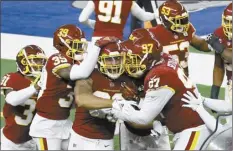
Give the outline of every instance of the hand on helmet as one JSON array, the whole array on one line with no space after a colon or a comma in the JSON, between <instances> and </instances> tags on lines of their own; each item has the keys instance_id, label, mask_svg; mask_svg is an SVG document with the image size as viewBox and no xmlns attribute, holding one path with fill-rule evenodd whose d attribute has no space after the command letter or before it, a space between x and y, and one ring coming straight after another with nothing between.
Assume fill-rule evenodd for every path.
<instances>
[{"instance_id":1,"label":"hand on helmet","mask_svg":"<svg viewBox=\"0 0 233 151\"><path fill-rule=\"evenodd\" d=\"M182 96L184 96L181 100L186 103L188 103L181 106L183 107L187 107L190 108L195 111L197 111L201 106L202 108L204 99L200 94L200 92L197 96L197 97L193 95L190 91L188 91Z\"/></svg>"},{"instance_id":2,"label":"hand on helmet","mask_svg":"<svg viewBox=\"0 0 233 151\"><path fill-rule=\"evenodd\" d=\"M207 36L206 41L208 43L211 50L213 49L217 54L221 54L224 50L225 48L223 44L221 43L220 42L219 37L218 37L215 35L213 34L211 34Z\"/></svg>"},{"instance_id":3,"label":"hand on helmet","mask_svg":"<svg viewBox=\"0 0 233 151\"><path fill-rule=\"evenodd\" d=\"M96 41L95 44L97 46L101 48L102 48L111 43L117 42L120 40L118 38L114 37L102 37L102 38Z\"/></svg>"}]
</instances>

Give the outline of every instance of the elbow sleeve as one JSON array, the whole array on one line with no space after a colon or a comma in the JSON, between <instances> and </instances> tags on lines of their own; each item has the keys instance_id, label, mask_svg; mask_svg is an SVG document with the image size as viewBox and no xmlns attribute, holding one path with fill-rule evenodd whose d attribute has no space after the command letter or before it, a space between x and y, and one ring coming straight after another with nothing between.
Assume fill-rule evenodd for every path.
<instances>
[{"instance_id":1,"label":"elbow sleeve","mask_svg":"<svg viewBox=\"0 0 233 151\"><path fill-rule=\"evenodd\" d=\"M35 92L36 94L36 88L35 90L34 86L30 86L26 88L18 91L13 91L7 94L6 98L5 99L7 103L13 106L16 106L21 104L28 100Z\"/></svg>"},{"instance_id":2,"label":"elbow sleeve","mask_svg":"<svg viewBox=\"0 0 233 151\"><path fill-rule=\"evenodd\" d=\"M79 18L79 22L81 23L85 23L83 22L87 21L84 17L80 15Z\"/></svg>"},{"instance_id":3,"label":"elbow sleeve","mask_svg":"<svg viewBox=\"0 0 233 151\"><path fill-rule=\"evenodd\" d=\"M82 11L79 17L79 22L83 23L84 22L88 21L89 18L93 11L94 11L95 7L95 6L92 0L90 0L87 4L86 6Z\"/></svg>"},{"instance_id":4,"label":"elbow sleeve","mask_svg":"<svg viewBox=\"0 0 233 151\"><path fill-rule=\"evenodd\" d=\"M71 80L84 79L88 78L94 69L97 62L100 50L100 48L92 44L89 44L87 53L88 52L87 56L82 62L80 65L76 65L76 64L72 66L70 73L70 78Z\"/></svg>"}]
</instances>

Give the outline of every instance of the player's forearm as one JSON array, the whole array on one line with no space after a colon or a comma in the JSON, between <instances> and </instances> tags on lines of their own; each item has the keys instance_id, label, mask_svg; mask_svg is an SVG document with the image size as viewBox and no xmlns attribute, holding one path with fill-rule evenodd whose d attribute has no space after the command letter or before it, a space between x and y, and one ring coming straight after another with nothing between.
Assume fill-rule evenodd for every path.
<instances>
[{"instance_id":1,"label":"player's forearm","mask_svg":"<svg viewBox=\"0 0 233 151\"><path fill-rule=\"evenodd\" d=\"M208 44L204 39L197 37L199 36L194 36L195 40L192 40L191 45L192 46L198 50L201 51L206 52L210 52L211 51L208 46Z\"/></svg>"},{"instance_id":2,"label":"player's forearm","mask_svg":"<svg viewBox=\"0 0 233 151\"><path fill-rule=\"evenodd\" d=\"M155 19L156 15L155 13L146 12L141 8L134 2L133 3L131 10L132 15L139 19L139 20L144 21L150 21Z\"/></svg>"},{"instance_id":3,"label":"player's forearm","mask_svg":"<svg viewBox=\"0 0 233 151\"><path fill-rule=\"evenodd\" d=\"M96 21L94 20L89 19L86 21L82 23L85 24L89 26L90 28L94 29Z\"/></svg>"},{"instance_id":4,"label":"player's forearm","mask_svg":"<svg viewBox=\"0 0 233 151\"><path fill-rule=\"evenodd\" d=\"M82 11L79 17L79 22L83 23L87 22L90 16L94 10L95 8L94 4L92 0L90 0L87 4L86 6Z\"/></svg>"},{"instance_id":5,"label":"player's forearm","mask_svg":"<svg viewBox=\"0 0 233 151\"><path fill-rule=\"evenodd\" d=\"M16 106L22 104L29 99L32 95L36 93L37 90L36 90L34 86L30 86L26 88L18 91L12 91L7 94L5 99L7 103L13 106Z\"/></svg>"},{"instance_id":6,"label":"player's forearm","mask_svg":"<svg viewBox=\"0 0 233 151\"><path fill-rule=\"evenodd\" d=\"M203 101L204 106L205 106L217 112L221 112L224 113L228 112L232 112L232 103L222 100L215 99L205 98L204 103Z\"/></svg>"},{"instance_id":7,"label":"player's forearm","mask_svg":"<svg viewBox=\"0 0 233 151\"><path fill-rule=\"evenodd\" d=\"M96 46L93 44L89 44L88 47L88 51L86 52L89 52L87 56L82 62L80 65L73 65L70 71L70 78L71 80L84 79L88 78L94 69L95 66L97 62L100 51L100 48Z\"/></svg>"},{"instance_id":8,"label":"player's forearm","mask_svg":"<svg viewBox=\"0 0 233 151\"><path fill-rule=\"evenodd\" d=\"M222 54L221 55L223 59L224 57L224 61L225 59L228 63L232 63L232 48L227 48L225 49L224 50Z\"/></svg>"},{"instance_id":9,"label":"player's forearm","mask_svg":"<svg viewBox=\"0 0 233 151\"><path fill-rule=\"evenodd\" d=\"M197 111L196 109L196 111L204 122L207 127L208 128L212 131L214 131L216 126L216 119L211 115L201 106ZM219 125L219 129L223 128L222 127L222 125Z\"/></svg>"},{"instance_id":10,"label":"player's forearm","mask_svg":"<svg viewBox=\"0 0 233 151\"><path fill-rule=\"evenodd\" d=\"M144 102L140 110L133 110L130 116L126 116L126 121L137 124L142 125L148 125L152 123L155 118L159 115L162 110L167 103L174 94L174 92L168 89L166 89L162 88L158 90L154 90L147 92L145 97Z\"/></svg>"},{"instance_id":11,"label":"player's forearm","mask_svg":"<svg viewBox=\"0 0 233 151\"><path fill-rule=\"evenodd\" d=\"M97 97L92 94L88 95L89 94L84 94L82 95L77 95L76 100L76 104L77 102L78 107L82 107L88 110L100 109L105 108L111 108L112 106L113 101L109 99L105 99Z\"/></svg>"}]
</instances>

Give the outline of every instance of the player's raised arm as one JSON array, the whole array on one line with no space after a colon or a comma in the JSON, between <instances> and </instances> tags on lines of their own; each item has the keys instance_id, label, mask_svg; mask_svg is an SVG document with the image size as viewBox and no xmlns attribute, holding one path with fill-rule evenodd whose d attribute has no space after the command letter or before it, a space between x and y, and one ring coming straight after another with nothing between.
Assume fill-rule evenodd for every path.
<instances>
[{"instance_id":1,"label":"player's raised arm","mask_svg":"<svg viewBox=\"0 0 233 151\"><path fill-rule=\"evenodd\" d=\"M204 103L203 101L204 106L205 106L217 112L227 113L232 112L232 104L233 103L222 100L215 99L205 98Z\"/></svg>"},{"instance_id":2,"label":"player's raised arm","mask_svg":"<svg viewBox=\"0 0 233 151\"><path fill-rule=\"evenodd\" d=\"M56 74L65 79L72 80L83 79L88 78L89 74L90 75L94 68L96 64L100 50L100 48L92 44L91 44L87 47L90 49L91 49L88 54L86 58L79 64L75 64L64 68L62 68L56 71Z\"/></svg>"},{"instance_id":3,"label":"player's raised arm","mask_svg":"<svg viewBox=\"0 0 233 151\"><path fill-rule=\"evenodd\" d=\"M145 12L142 8L140 8L136 2L133 2L132 4L131 11L132 15L139 19L139 20L144 21L150 21L155 19L158 18L158 14L157 12L153 13L149 12Z\"/></svg>"},{"instance_id":4,"label":"player's raised arm","mask_svg":"<svg viewBox=\"0 0 233 151\"><path fill-rule=\"evenodd\" d=\"M215 60L213 74L213 84L211 90L211 96L209 96L213 99L218 99L218 97L221 85L222 85L223 80L225 71L224 68L224 63L219 54L215 54Z\"/></svg>"},{"instance_id":5,"label":"player's raised arm","mask_svg":"<svg viewBox=\"0 0 233 151\"><path fill-rule=\"evenodd\" d=\"M62 53L57 56L54 56L51 60L54 67L53 69L53 73L59 77L62 78L69 80L73 80L82 79L88 78L92 72L97 62L100 51L100 49L109 43L117 41L118 39L114 37L107 37L99 39L95 44L91 43L88 44L81 29L71 24L67 24L69 25L60 26L62 27L58 28L54 34L54 47ZM74 61L80 62L82 63L77 64L73 64L70 62L76 62ZM83 53L88 52L84 60L84 58Z\"/></svg>"},{"instance_id":6,"label":"player's raised arm","mask_svg":"<svg viewBox=\"0 0 233 151\"><path fill-rule=\"evenodd\" d=\"M94 11L95 10L95 6L93 1L91 0L89 1L88 2L86 6L82 11L79 17L79 22L85 24L89 26L89 27L94 29L95 23L97 21L90 19L89 18Z\"/></svg>"}]
</instances>

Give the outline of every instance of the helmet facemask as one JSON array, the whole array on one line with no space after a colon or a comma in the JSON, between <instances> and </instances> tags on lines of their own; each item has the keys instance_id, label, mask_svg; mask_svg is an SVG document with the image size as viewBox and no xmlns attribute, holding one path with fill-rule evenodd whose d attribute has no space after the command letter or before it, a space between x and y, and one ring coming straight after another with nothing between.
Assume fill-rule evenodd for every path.
<instances>
[{"instance_id":1,"label":"helmet facemask","mask_svg":"<svg viewBox=\"0 0 233 151\"><path fill-rule=\"evenodd\" d=\"M185 36L189 35L187 33L190 25L189 21L189 17L188 13L183 13L182 16L170 17L166 17L168 16L164 15L164 19L168 22L169 22L170 26L170 30L174 31L175 32L184 34L184 36Z\"/></svg>"},{"instance_id":2,"label":"helmet facemask","mask_svg":"<svg viewBox=\"0 0 233 151\"><path fill-rule=\"evenodd\" d=\"M112 52L108 55L104 54L100 56L98 61L99 67L100 72L108 76L108 77L112 79L116 79L120 77L124 72L125 55L118 52Z\"/></svg>"},{"instance_id":3,"label":"helmet facemask","mask_svg":"<svg viewBox=\"0 0 233 151\"><path fill-rule=\"evenodd\" d=\"M126 58L125 67L126 72L132 77L137 78L138 78L142 77L146 70L146 66L147 65L143 64L144 59L142 59L139 55L135 54L127 54ZM145 56L144 58L146 58Z\"/></svg>"},{"instance_id":4,"label":"helmet facemask","mask_svg":"<svg viewBox=\"0 0 233 151\"><path fill-rule=\"evenodd\" d=\"M84 53L86 53L88 44L85 38L80 39L82 40L77 39L71 40L68 39L64 40L63 38L59 37L62 42L68 49L66 52L66 56L67 56L73 59L74 60L78 61L82 61L84 58Z\"/></svg>"},{"instance_id":5,"label":"helmet facemask","mask_svg":"<svg viewBox=\"0 0 233 151\"><path fill-rule=\"evenodd\" d=\"M226 16L222 15L222 25L224 33L228 38L230 41L232 38L232 16Z\"/></svg>"},{"instance_id":6,"label":"helmet facemask","mask_svg":"<svg viewBox=\"0 0 233 151\"><path fill-rule=\"evenodd\" d=\"M45 64L47 59L45 55L43 53L39 53L35 55L33 54L27 56L25 51L23 48L23 51L22 49L18 55L18 57L19 57L23 58L18 61L20 61L20 65L17 63L18 70L24 75L30 76L34 76L36 77L41 73L42 69L43 68Z\"/></svg>"}]
</instances>

